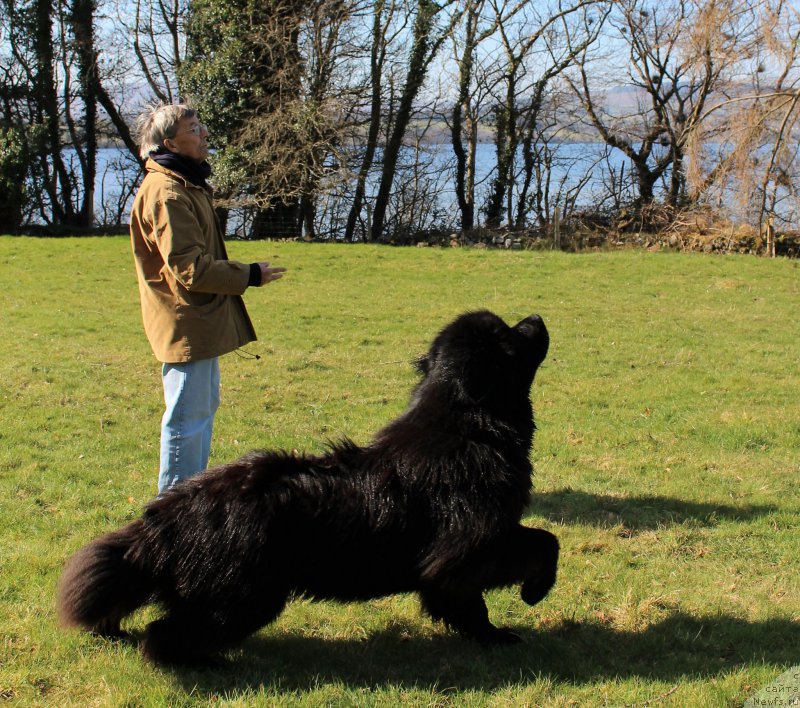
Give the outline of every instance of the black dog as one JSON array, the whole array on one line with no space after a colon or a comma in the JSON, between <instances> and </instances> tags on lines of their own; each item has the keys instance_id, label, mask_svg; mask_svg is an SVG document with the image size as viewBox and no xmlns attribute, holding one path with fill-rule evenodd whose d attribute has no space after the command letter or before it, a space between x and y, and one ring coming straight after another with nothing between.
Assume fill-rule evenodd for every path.
<instances>
[{"instance_id":1,"label":"black dog","mask_svg":"<svg viewBox=\"0 0 800 708\"><path fill-rule=\"evenodd\" d=\"M120 619L153 600L165 607L166 615L148 625L141 649L148 659L162 663L196 663L238 642L276 618L292 595L349 601L405 592L419 592L423 608L433 618L484 644L518 641L517 636L490 623L482 591L522 583L521 598L531 606L545 597L557 577L558 542L552 533L519 525L531 488L530 449L535 428L529 393L537 368L546 356L550 337L540 316L530 316L511 328L494 314L484 311L464 314L441 331L417 366L423 378L413 392L408 409L363 448L348 441L333 446L328 454L310 458L275 452L255 452L233 463L212 469L171 489L146 507L142 518L87 545L70 559L58 588L61 620L107 636L120 633Z\"/></svg>"}]
</instances>

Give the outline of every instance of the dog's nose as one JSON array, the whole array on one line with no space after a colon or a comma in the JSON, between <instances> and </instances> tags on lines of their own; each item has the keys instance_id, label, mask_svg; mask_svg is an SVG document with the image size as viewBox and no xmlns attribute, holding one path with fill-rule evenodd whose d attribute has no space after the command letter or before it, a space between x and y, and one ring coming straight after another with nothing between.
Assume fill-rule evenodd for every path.
<instances>
[{"instance_id":1,"label":"dog's nose","mask_svg":"<svg viewBox=\"0 0 800 708\"><path fill-rule=\"evenodd\" d=\"M537 314L532 314L518 323L515 328L525 335L532 336L539 332L545 328L543 320L541 316Z\"/></svg>"}]
</instances>

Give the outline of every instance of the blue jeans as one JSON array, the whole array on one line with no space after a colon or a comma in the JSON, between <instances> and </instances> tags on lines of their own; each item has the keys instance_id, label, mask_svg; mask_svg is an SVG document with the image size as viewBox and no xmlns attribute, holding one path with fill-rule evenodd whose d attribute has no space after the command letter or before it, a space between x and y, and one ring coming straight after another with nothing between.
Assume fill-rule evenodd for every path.
<instances>
[{"instance_id":1,"label":"blue jeans","mask_svg":"<svg viewBox=\"0 0 800 708\"><path fill-rule=\"evenodd\" d=\"M159 494L178 482L206 469L208 464L214 417L219 404L219 362L217 358L176 364L163 364L162 377L166 409L162 419L161 434L160 465L158 484Z\"/></svg>"}]
</instances>

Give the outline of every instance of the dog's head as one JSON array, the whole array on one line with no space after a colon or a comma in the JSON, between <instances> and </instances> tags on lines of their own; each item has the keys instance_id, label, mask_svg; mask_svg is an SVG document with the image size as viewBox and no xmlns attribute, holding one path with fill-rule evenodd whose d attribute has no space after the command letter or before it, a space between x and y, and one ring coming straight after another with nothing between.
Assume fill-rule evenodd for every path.
<instances>
[{"instance_id":1,"label":"dog's head","mask_svg":"<svg viewBox=\"0 0 800 708\"><path fill-rule=\"evenodd\" d=\"M514 405L523 395L526 401L537 370L545 358L549 347L549 334L541 317L533 314L510 327L499 317L487 310L463 314L443 329L434 340L427 354L417 361L417 368L423 376L423 383L445 385L457 399L492 406Z\"/></svg>"}]
</instances>

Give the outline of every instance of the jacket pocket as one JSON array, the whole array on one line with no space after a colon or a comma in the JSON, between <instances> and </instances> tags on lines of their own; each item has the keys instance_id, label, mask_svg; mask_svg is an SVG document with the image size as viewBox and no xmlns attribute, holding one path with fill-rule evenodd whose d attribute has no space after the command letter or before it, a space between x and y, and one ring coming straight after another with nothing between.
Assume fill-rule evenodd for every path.
<instances>
[{"instance_id":1,"label":"jacket pocket","mask_svg":"<svg viewBox=\"0 0 800 708\"><path fill-rule=\"evenodd\" d=\"M226 296L219 294L195 293L189 296L192 300L183 302L179 302L177 306L177 314L179 318L190 318L203 319L214 315L221 308L225 305Z\"/></svg>"}]
</instances>

